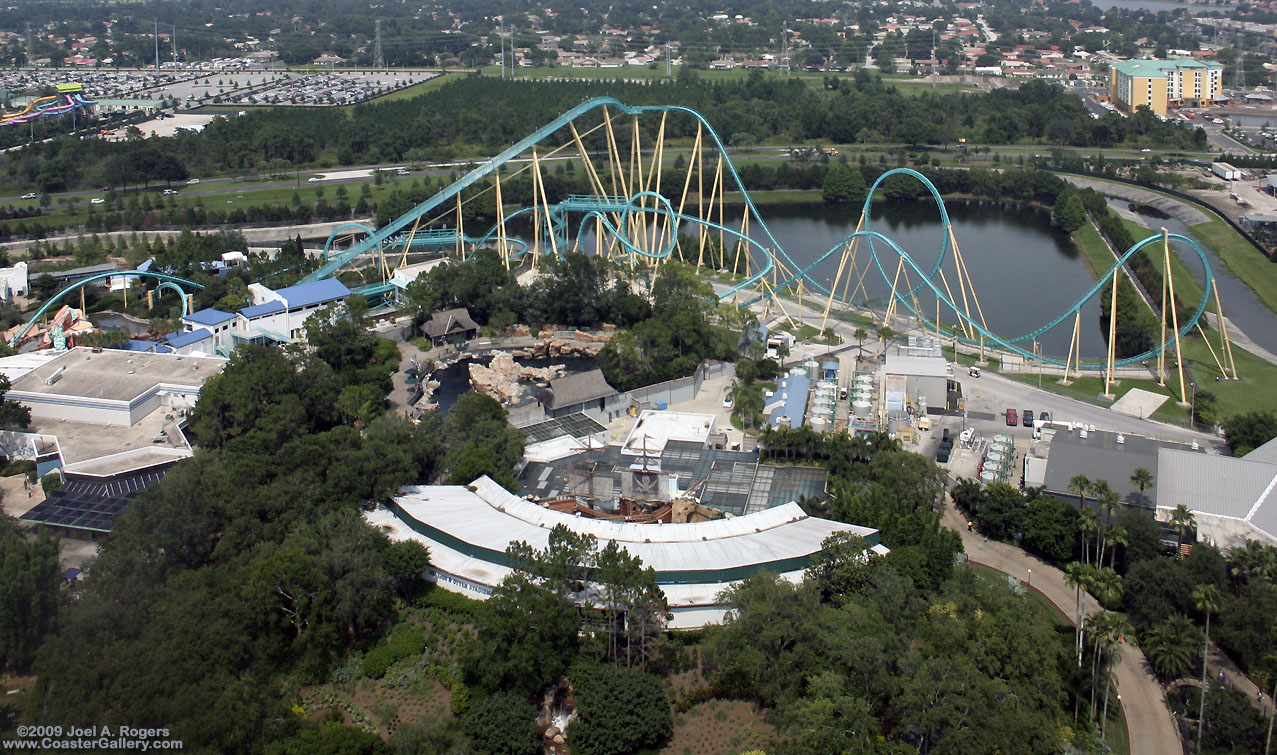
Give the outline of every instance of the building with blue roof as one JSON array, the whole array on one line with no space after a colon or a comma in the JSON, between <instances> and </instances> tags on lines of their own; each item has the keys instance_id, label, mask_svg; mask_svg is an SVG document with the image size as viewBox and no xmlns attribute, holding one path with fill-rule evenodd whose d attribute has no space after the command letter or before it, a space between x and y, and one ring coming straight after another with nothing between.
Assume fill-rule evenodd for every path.
<instances>
[{"instance_id":1,"label":"building with blue roof","mask_svg":"<svg viewBox=\"0 0 1277 755\"><path fill-rule=\"evenodd\" d=\"M233 337L237 319L237 315L212 308L206 308L182 317L183 331L187 333L205 329L212 337L212 349L198 349L211 353L222 347L228 351L234 348Z\"/></svg>"},{"instance_id":2,"label":"building with blue roof","mask_svg":"<svg viewBox=\"0 0 1277 755\"><path fill-rule=\"evenodd\" d=\"M797 428L803 425L811 381L804 375L795 373L782 377L778 389L769 404L765 407L764 412L768 414L770 426L774 428L782 426Z\"/></svg>"},{"instance_id":3,"label":"building with blue roof","mask_svg":"<svg viewBox=\"0 0 1277 755\"><path fill-rule=\"evenodd\" d=\"M286 311L287 308L284 303L277 301L272 301L261 304L253 305L239 310L238 315L246 319L251 320Z\"/></svg>"},{"instance_id":4,"label":"building with blue roof","mask_svg":"<svg viewBox=\"0 0 1277 755\"><path fill-rule=\"evenodd\" d=\"M186 315L181 318L184 322L188 322L203 326L215 326L236 318L236 314L226 312L212 308L206 308Z\"/></svg>"},{"instance_id":5,"label":"building with blue roof","mask_svg":"<svg viewBox=\"0 0 1277 755\"><path fill-rule=\"evenodd\" d=\"M839 367L839 362L836 360L825 360L822 365L822 379L827 380L837 380Z\"/></svg>"},{"instance_id":6,"label":"building with blue roof","mask_svg":"<svg viewBox=\"0 0 1277 755\"><path fill-rule=\"evenodd\" d=\"M209 354L215 351L214 340L214 335L208 328L199 328L194 330L171 334L166 340L167 345L176 353L183 356L198 352Z\"/></svg>"}]
</instances>

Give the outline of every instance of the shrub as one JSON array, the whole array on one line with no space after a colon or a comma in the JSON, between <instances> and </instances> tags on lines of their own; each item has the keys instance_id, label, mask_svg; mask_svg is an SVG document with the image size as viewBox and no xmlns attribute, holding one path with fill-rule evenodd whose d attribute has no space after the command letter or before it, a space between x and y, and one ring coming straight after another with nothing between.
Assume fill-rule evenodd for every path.
<instances>
[{"instance_id":1,"label":"shrub","mask_svg":"<svg viewBox=\"0 0 1277 755\"><path fill-rule=\"evenodd\" d=\"M55 471L48 474L41 478L40 483L46 497L50 496L63 486L63 479L60 472Z\"/></svg>"},{"instance_id":2,"label":"shrub","mask_svg":"<svg viewBox=\"0 0 1277 755\"><path fill-rule=\"evenodd\" d=\"M363 662L363 671L368 678L379 679L383 677L390 666L397 661L422 652L425 648L425 640L422 631L405 625L401 625L394 628L385 642L378 645L367 653Z\"/></svg>"}]
</instances>

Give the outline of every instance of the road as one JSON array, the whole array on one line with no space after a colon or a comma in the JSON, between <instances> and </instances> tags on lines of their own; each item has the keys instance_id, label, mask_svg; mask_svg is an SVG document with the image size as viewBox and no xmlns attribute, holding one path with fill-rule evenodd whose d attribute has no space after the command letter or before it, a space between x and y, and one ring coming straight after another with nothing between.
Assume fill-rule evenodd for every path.
<instances>
[{"instance_id":1,"label":"road","mask_svg":"<svg viewBox=\"0 0 1277 755\"><path fill-rule=\"evenodd\" d=\"M1028 447L1032 429L1020 426L1006 427L1004 417L1006 409L1048 411L1055 421L1080 423L1111 431L1188 443L1195 441L1218 453L1223 453L1225 444L1219 437L1156 421L1120 414L1105 407L1071 398L985 370L980 378L960 377L968 411L965 426L973 426L989 435L1003 431L1016 436L1017 446ZM794 318L817 327L821 321L821 306L805 304L800 310L795 301L785 300L785 308ZM799 362L809 358L818 358L830 352L830 347L814 344L798 344L786 361ZM843 338L844 348L855 348L856 341L852 334L858 326L831 317L827 323ZM872 334L865 342L865 353L873 354L881 349L872 327L865 327ZM714 283L715 290L721 295L729 289L726 284ZM1045 386L1058 376L1044 375L1041 379ZM950 424L963 420L951 417L944 421ZM911 334L907 328L901 337Z\"/></svg>"},{"instance_id":2,"label":"road","mask_svg":"<svg viewBox=\"0 0 1277 755\"><path fill-rule=\"evenodd\" d=\"M1117 695L1126 718L1128 740L1132 754L1164 755L1182 752L1182 744L1162 690L1141 651L1133 644L1122 642L1120 659L1114 669L1114 682ZM1076 616L1075 592L1066 582L1060 570L1012 546L987 539L966 530L964 519L952 504L947 503L944 515L944 524L960 533L967 556L973 562L984 565L1030 583L1031 587L1053 604L1074 624ZM1092 615L1100 610L1098 601L1088 595L1087 614Z\"/></svg>"}]
</instances>

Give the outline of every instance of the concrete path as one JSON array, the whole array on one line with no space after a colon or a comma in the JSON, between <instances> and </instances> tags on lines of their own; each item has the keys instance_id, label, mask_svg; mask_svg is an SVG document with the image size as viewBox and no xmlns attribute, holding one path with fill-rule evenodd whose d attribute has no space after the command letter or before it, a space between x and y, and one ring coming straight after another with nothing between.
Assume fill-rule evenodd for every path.
<instances>
[{"instance_id":1,"label":"concrete path","mask_svg":"<svg viewBox=\"0 0 1277 755\"><path fill-rule=\"evenodd\" d=\"M1177 219L1185 225L1190 226L1205 222L1211 219L1202 210L1171 198L1166 195L1127 184L1065 174L1060 174L1061 178L1081 188L1091 188L1103 194L1153 207Z\"/></svg>"},{"instance_id":2,"label":"concrete path","mask_svg":"<svg viewBox=\"0 0 1277 755\"><path fill-rule=\"evenodd\" d=\"M1124 642L1121 648L1121 658L1114 670L1114 681L1126 719L1130 752L1135 754L1165 755L1182 752L1181 741L1161 688L1142 653L1135 645ZM1031 587L1061 610L1072 622L1076 615L1075 591L1066 584L1063 572L1015 547L984 538L976 533L967 531L963 517L952 504L946 504L943 523L960 533L968 558L972 561L1029 582L1031 568ZM1087 600L1087 615L1100 611L1099 602L1092 597Z\"/></svg>"}]
</instances>

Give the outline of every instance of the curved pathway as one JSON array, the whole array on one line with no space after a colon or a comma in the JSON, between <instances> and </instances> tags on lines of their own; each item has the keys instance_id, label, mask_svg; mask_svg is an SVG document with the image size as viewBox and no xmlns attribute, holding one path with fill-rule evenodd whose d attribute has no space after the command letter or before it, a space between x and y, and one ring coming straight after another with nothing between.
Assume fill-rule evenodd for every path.
<instances>
[{"instance_id":1,"label":"curved pathway","mask_svg":"<svg viewBox=\"0 0 1277 755\"><path fill-rule=\"evenodd\" d=\"M1182 744L1162 690L1142 653L1134 644L1122 642L1122 657L1114 669L1114 681L1126 719L1129 749L1132 754L1163 755L1182 752ZM1076 611L1075 592L1066 582L1063 572L1013 546L987 539L966 529L965 520L951 503L945 503L944 524L960 533L967 556L971 561L1027 581L1031 571L1031 586L1053 604L1072 621ZM1099 602L1092 597L1087 602L1088 616L1099 611Z\"/></svg>"}]
</instances>

